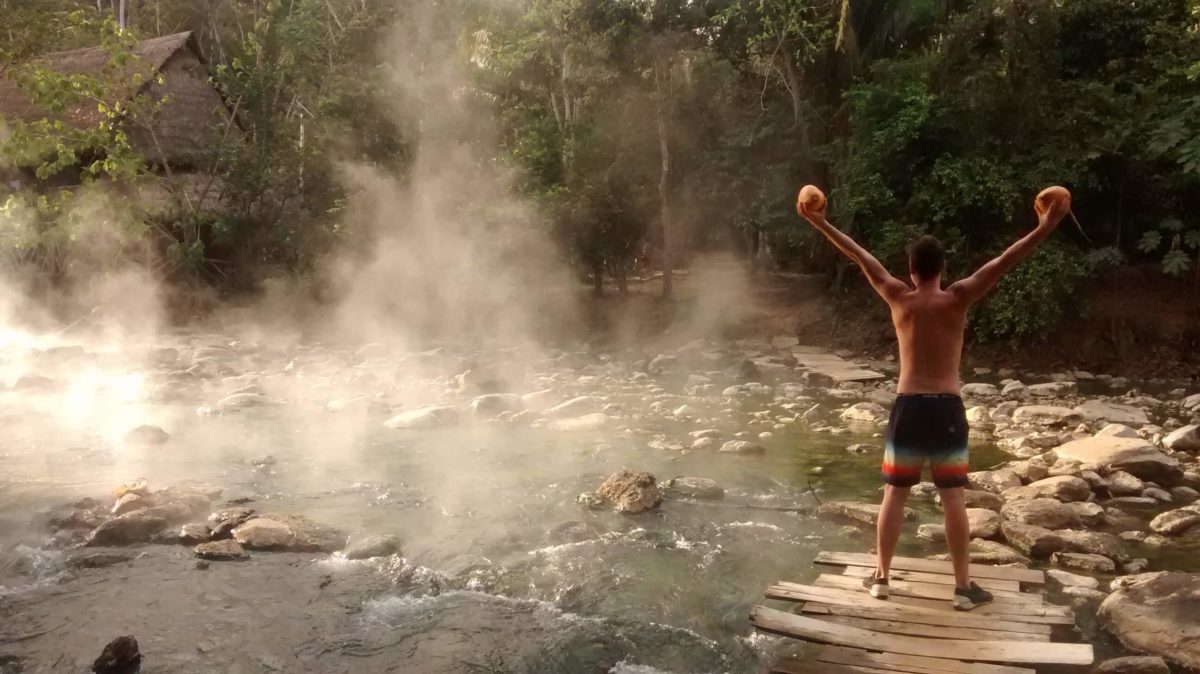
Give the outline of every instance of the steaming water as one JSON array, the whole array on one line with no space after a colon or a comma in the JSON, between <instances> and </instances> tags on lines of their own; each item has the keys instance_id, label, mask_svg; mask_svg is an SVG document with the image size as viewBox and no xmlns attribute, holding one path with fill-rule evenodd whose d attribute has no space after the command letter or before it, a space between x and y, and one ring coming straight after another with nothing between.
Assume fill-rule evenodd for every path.
<instances>
[{"instance_id":1,"label":"steaming water","mask_svg":"<svg viewBox=\"0 0 1200 674\"><path fill-rule=\"evenodd\" d=\"M871 536L797 511L818 498L877 500L878 455L846 452L852 442L881 442L870 434L831 436L785 421L811 404L782 395L731 401L720 393L732 381L715 371L709 392L687 387L685 374L649 378L629 366L634 358L527 358L518 392L550 387L557 401L585 393L602 397L614 419L603 431L571 433L488 421L442 430L408 431L383 428L388 412L356 405L331 413L325 405L352 392L367 393L399 410L441 401L466 409L452 376L465 367L451 352L367 358L351 350L238 344L214 358L200 349L229 340L191 337L173 340L178 354L149 345L119 353L42 353L10 349L5 365L10 383L23 373L42 373L67 387L54 392L4 391L0 400L6 431L0 452L0 668L63 672L87 664L110 638L127 633L138 637L150 671L663 672L753 671L781 642L751 634L746 617L770 581L815 578L811 560L819 550L867 550ZM131 561L100 569L68 570L45 525L46 512L85 496L102 497L116 485L141 477L160 487L188 479L222 487L224 499L250 499L259 511L296 512L346 531L351 539L390 532L403 540L403 556L351 563L338 555L262 553L245 563L213 563L209 570L196 570L187 547L134 546ZM727 489L724 500L709 503L667 500L658 511L636 516L586 510L574 500L622 467L652 472L662 481L674 476L711 477ZM768 449L761 457L653 448L671 440L689 444L688 431L716 427L728 438L743 431ZM205 414L224 394L255 383L279 405ZM136 446L121 442L123 432L142 423L158 423L172 434L165 446ZM986 446L973 453L973 468L989 468L1004 457ZM173 404L148 401L163 383L186 399ZM699 418L677 419L668 412L687 402ZM932 504L916 502L926 520L938 519ZM257 469L253 458L270 454L277 462ZM910 543L909 553L930 554L925 544Z\"/></svg>"}]
</instances>

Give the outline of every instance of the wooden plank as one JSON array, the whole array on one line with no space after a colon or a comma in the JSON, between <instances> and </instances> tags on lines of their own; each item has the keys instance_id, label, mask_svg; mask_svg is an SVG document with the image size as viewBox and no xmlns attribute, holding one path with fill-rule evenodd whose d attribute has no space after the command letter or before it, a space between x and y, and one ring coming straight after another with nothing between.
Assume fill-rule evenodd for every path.
<instances>
[{"instance_id":1,"label":"wooden plank","mask_svg":"<svg viewBox=\"0 0 1200 674\"><path fill-rule=\"evenodd\" d=\"M977 564L969 564L969 571L974 579L986 579L1014 580L1023 583L1041 585L1045 584L1045 574L1039 570L1025 569ZM952 562L902 557L894 557L891 565L893 569L953 575ZM874 555L861 553L827 552L822 551L818 555L814 563L841 566L863 566L874 567L878 564Z\"/></svg>"},{"instance_id":2,"label":"wooden plank","mask_svg":"<svg viewBox=\"0 0 1200 674\"><path fill-rule=\"evenodd\" d=\"M894 569L890 571L890 579L906 580L943 585L955 585L956 581L953 575L938 574ZM1016 581L996 579L987 579L985 589L1017 592L1021 591L1020 583ZM843 571L843 575L859 578L863 578L873 574L875 570L874 566L869 567L853 566L846 566Z\"/></svg>"},{"instance_id":3,"label":"wooden plank","mask_svg":"<svg viewBox=\"0 0 1200 674\"><path fill-rule=\"evenodd\" d=\"M852 666L879 667L891 668L897 671L918 674L1036 674L1035 670L1018 667L981 663L969 663L951 659L935 658L887 653L874 653L862 650L835 646L824 646L816 656L817 661Z\"/></svg>"},{"instance_id":4,"label":"wooden plank","mask_svg":"<svg viewBox=\"0 0 1200 674\"><path fill-rule=\"evenodd\" d=\"M892 595L948 601L953 600L954 586L899 580L892 580L889 585ZM1003 604L1025 606L1043 606L1042 597L1037 594L1024 593L1001 590L992 590L996 604ZM861 579L843 575L821 574L814 584L832 587L840 587L845 589L865 591Z\"/></svg>"},{"instance_id":5,"label":"wooden plank","mask_svg":"<svg viewBox=\"0 0 1200 674\"><path fill-rule=\"evenodd\" d=\"M1003 610L1013 610L1007 607L983 606L968 612L953 611L949 602L899 597L884 601L872 598L864 592L780 582L767 588L765 595L769 598L790 601L813 601L837 605L882 610L893 610L916 614L944 616L956 616L963 625L979 620L994 620L998 617L1004 621L1054 625L1074 625L1074 616L1067 609L1059 609L1048 615L1046 608L1025 610L1019 613L1002 613Z\"/></svg>"},{"instance_id":6,"label":"wooden plank","mask_svg":"<svg viewBox=\"0 0 1200 674\"><path fill-rule=\"evenodd\" d=\"M1092 645L1081 644L1007 641L953 641L886 634L832 623L761 606L753 608L750 621L758 630L814 642L901 654L999 663L1036 664L1089 665L1094 661Z\"/></svg>"},{"instance_id":7,"label":"wooden plank","mask_svg":"<svg viewBox=\"0 0 1200 674\"><path fill-rule=\"evenodd\" d=\"M841 606L817 602L806 602L802 604L802 611L840 616L913 623L937 627L966 627L978 629L990 629L1022 634L1029 636L1029 640L1049 640L1051 633L1051 625L1007 621L1000 618L965 615L961 613L926 613L909 610L909 608L889 605L882 609Z\"/></svg>"},{"instance_id":8,"label":"wooden plank","mask_svg":"<svg viewBox=\"0 0 1200 674\"><path fill-rule=\"evenodd\" d=\"M807 614L818 616L825 621L884 633L955 640L1000 641L1031 641L1050 642L1050 635L1040 635L975 628L925 625L918 623L880 619L869 619L831 615L816 608L805 606L802 610Z\"/></svg>"}]
</instances>

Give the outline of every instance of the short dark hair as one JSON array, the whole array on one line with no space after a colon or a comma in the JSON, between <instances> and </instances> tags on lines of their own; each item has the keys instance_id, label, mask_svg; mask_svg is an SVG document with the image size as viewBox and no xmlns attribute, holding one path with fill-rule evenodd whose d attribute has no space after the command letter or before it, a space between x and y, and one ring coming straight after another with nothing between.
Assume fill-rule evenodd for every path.
<instances>
[{"instance_id":1,"label":"short dark hair","mask_svg":"<svg viewBox=\"0 0 1200 674\"><path fill-rule=\"evenodd\" d=\"M933 278L943 272L945 263L944 249L940 241L932 235L924 235L910 244L907 249L911 270L918 278L925 280Z\"/></svg>"}]
</instances>

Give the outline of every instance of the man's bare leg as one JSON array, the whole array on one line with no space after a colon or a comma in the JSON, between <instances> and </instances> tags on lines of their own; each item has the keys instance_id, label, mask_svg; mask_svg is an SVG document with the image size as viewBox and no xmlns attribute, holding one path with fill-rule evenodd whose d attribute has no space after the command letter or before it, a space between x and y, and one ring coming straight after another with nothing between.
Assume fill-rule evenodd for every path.
<instances>
[{"instance_id":1,"label":"man's bare leg","mask_svg":"<svg viewBox=\"0 0 1200 674\"><path fill-rule=\"evenodd\" d=\"M884 497L880 510L877 525L877 550L878 560L876 572L876 578L886 579L889 577L891 562L902 531L905 505L910 491L910 487L898 487L886 483Z\"/></svg>"},{"instance_id":2,"label":"man's bare leg","mask_svg":"<svg viewBox=\"0 0 1200 674\"><path fill-rule=\"evenodd\" d=\"M956 586L965 589L970 588L971 584L969 572L969 522L966 510L964 491L961 487L939 489L944 513L945 533L953 564Z\"/></svg>"}]
</instances>

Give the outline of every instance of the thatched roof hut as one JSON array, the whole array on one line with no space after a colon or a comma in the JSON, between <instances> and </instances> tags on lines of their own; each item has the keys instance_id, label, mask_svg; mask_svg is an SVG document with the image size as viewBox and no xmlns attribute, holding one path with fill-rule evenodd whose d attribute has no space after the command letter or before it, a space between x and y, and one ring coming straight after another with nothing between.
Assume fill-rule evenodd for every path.
<instances>
[{"instance_id":1,"label":"thatched roof hut","mask_svg":"<svg viewBox=\"0 0 1200 674\"><path fill-rule=\"evenodd\" d=\"M64 75L85 75L105 80L110 86L111 105L121 99L128 101L140 94L147 94L157 101L165 100L150 120L136 120L125 128L131 143L153 165L167 164L174 170L204 170L210 167L212 154L227 136L224 127L232 115L221 95L210 83L208 69L191 31L142 41L134 49L135 59L124 68L113 68L109 51L98 46L42 55L32 62ZM0 79L0 120L36 121L50 116L49 112L35 103L12 79ZM81 101L61 113L58 117L79 128L94 126L100 119L96 101Z\"/></svg>"}]
</instances>

